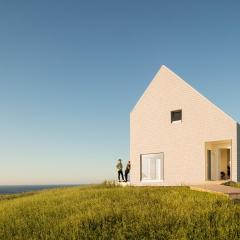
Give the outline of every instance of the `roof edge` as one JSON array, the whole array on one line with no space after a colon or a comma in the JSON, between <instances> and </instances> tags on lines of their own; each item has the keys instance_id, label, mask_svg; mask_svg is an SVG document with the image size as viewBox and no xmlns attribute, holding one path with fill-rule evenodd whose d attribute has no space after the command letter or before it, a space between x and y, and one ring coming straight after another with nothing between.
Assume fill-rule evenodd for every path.
<instances>
[{"instance_id":1,"label":"roof edge","mask_svg":"<svg viewBox=\"0 0 240 240\"><path fill-rule=\"evenodd\" d=\"M196 93L203 98L212 105L216 108L221 112L227 116L231 120L237 124L240 124L234 118L224 111L209 99L193 87L186 81L178 75L165 65L161 65L161 66L157 72L154 76L152 80L144 91L143 93L140 97L137 102L134 106L130 112L130 114L132 113L140 102L143 97L148 89L156 78L158 74L160 74L163 69L165 69L176 77L183 82L189 87Z\"/></svg>"},{"instance_id":2,"label":"roof edge","mask_svg":"<svg viewBox=\"0 0 240 240\"><path fill-rule=\"evenodd\" d=\"M141 96L139 97L136 103L133 107L131 111L130 110L130 114L132 113L140 102L143 97L153 82L156 78L159 73L160 75L161 70L165 68L168 69L165 65L161 65L159 69L156 73L153 78L145 89Z\"/></svg>"},{"instance_id":3,"label":"roof edge","mask_svg":"<svg viewBox=\"0 0 240 240\"><path fill-rule=\"evenodd\" d=\"M161 67L163 67L172 74L176 76L177 78L183 82L189 87L196 93L207 101L212 105L218 109L218 110L224 114L229 118L236 123L238 123L234 118L227 113L214 103L208 98L201 93L192 86L186 81L170 69L166 66L164 65Z\"/></svg>"}]
</instances>

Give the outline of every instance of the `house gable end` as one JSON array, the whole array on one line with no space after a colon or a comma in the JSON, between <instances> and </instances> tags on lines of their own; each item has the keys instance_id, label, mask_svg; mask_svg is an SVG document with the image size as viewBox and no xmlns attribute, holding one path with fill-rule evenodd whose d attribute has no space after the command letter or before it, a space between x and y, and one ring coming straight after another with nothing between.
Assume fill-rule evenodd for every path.
<instances>
[{"instance_id":1,"label":"house gable end","mask_svg":"<svg viewBox=\"0 0 240 240\"><path fill-rule=\"evenodd\" d=\"M132 110L131 113L133 113L137 110L139 106L148 102L152 102L152 97L153 99L156 94L160 96L161 96L161 85L165 82L170 86L173 88L177 89L178 84L185 85L185 86L188 91L188 92L181 94L187 94L190 92L199 96L201 100L206 102L226 117L231 121L235 123L237 123L233 118L226 113L220 108L199 92L189 84L172 71L170 69L163 65L154 77L153 79L144 92ZM152 107L154 106L150 106L148 107ZM174 109L172 110L176 110L178 109Z\"/></svg>"}]
</instances>

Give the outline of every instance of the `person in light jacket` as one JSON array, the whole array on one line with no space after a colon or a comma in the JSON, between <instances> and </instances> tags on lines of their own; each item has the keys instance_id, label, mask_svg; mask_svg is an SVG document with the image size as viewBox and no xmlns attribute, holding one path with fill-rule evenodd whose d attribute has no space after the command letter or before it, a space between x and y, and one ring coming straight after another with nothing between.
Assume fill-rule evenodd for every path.
<instances>
[{"instance_id":1,"label":"person in light jacket","mask_svg":"<svg viewBox=\"0 0 240 240\"><path fill-rule=\"evenodd\" d=\"M122 160L120 159L118 159L118 162L116 166L118 174L118 179L120 183L120 176L124 182L124 178L122 168L123 170Z\"/></svg>"}]
</instances>

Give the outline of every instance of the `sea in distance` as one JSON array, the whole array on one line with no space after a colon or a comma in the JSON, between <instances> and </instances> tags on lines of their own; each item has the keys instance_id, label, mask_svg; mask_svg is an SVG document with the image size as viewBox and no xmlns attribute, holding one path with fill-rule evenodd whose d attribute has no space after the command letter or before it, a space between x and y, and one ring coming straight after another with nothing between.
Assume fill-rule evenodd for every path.
<instances>
[{"instance_id":1,"label":"sea in distance","mask_svg":"<svg viewBox=\"0 0 240 240\"><path fill-rule=\"evenodd\" d=\"M64 187L70 187L79 186L82 184L77 184L79 185L8 185L0 185L0 195L3 194L13 194L29 192L37 191L47 189L59 188Z\"/></svg>"}]
</instances>

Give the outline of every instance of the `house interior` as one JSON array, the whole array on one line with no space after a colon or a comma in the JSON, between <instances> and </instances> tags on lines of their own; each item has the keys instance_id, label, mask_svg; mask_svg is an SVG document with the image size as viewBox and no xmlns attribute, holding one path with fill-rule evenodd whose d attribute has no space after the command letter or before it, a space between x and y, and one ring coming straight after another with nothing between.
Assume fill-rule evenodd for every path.
<instances>
[{"instance_id":1,"label":"house interior","mask_svg":"<svg viewBox=\"0 0 240 240\"><path fill-rule=\"evenodd\" d=\"M208 181L212 181L227 180L231 179L231 155L232 141L230 140L221 140L223 141L218 141L206 142L205 145L205 160L206 158L205 165L206 167L205 172L206 180Z\"/></svg>"}]
</instances>

